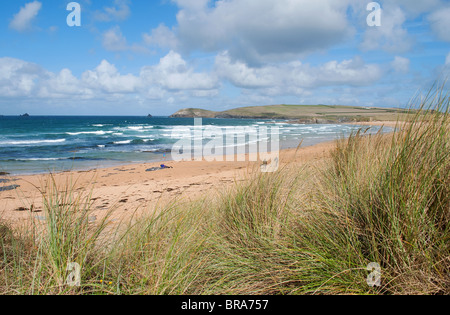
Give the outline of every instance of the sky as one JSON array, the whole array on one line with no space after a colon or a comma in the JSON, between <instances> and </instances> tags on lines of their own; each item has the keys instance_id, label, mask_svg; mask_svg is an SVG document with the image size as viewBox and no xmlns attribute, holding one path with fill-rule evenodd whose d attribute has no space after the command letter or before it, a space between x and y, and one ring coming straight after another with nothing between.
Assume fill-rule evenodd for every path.
<instances>
[{"instance_id":1,"label":"sky","mask_svg":"<svg viewBox=\"0 0 450 315\"><path fill-rule=\"evenodd\" d=\"M376 2L381 10L364 0L151 0L78 0L80 10L67 10L71 1L37 0L3 1L0 6L0 115L16 115L26 113L33 115L170 115L180 109L192 107L220 111L238 107L281 104L312 105L318 104L406 108L413 96L424 92L437 80L450 74L450 0L388 0ZM79 16L80 26L73 25Z\"/></svg>"}]
</instances>

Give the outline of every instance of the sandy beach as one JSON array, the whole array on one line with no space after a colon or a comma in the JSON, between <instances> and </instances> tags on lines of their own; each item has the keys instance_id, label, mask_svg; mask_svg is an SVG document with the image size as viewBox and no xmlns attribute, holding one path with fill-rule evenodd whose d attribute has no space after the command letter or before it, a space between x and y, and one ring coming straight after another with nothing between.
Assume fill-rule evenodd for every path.
<instances>
[{"instance_id":1,"label":"sandy beach","mask_svg":"<svg viewBox=\"0 0 450 315\"><path fill-rule=\"evenodd\" d=\"M197 200L203 197L209 197L218 196L233 184L244 181L252 174L259 171L262 162L249 162L248 155L245 162L213 161L185 161L181 162L169 161L164 164L172 168L151 171L147 170L160 167L161 163L150 163L126 165L118 167L102 168L86 171L72 171L53 174L45 174L21 176L0 176L5 182L2 186L19 185L16 190L0 191L0 218L15 225L24 223L32 218L43 218L43 194L53 179L59 189L69 186L72 190L82 194L91 194L93 214L97 219L110 210L114 211L111 218L119 219L148 213L173 201L186 202ZM335 141L330 141L311 146L294 149L288 149L280 151L280 168L289 163L301 165L326 158L335 145ZM359 125L396 127L397 122L391 121L382 122L358 123Z\"/></svg>"},{"instance_id":2,"label":"sandy beach","mask_svg":"<svg viewBox=\"0 0 450 315\"><path fill-rule=\"evenodd\" d=\"M160 163L137 164L86 171L75 171L53 174L53 178L59 188L67 187L67 182L76 191L82 193L92 193L94 215L100 217L109 210L113 210L113 218L119 218L146 213L175 200L182 202L188 202L204 197L217 196L227 188L237 182L245 181L248 176L259 169L261 162L249 162L247 158L245 162L215 162L199 161L167 162L166 165L174 168L152 171L146 170L160 166ZM9 181L2 185L19 185L18 189L0 192L0 217L4 220L17 224L24 223L31 218L43 218L43 206L42 193L53 179L49 174L34 175L12 177L1 176ZM303 148L283 150L280 154L281 167L289 163L296 163L301 164L322 159L328 155L335 142L329 142Z\"/></svg>"},{"instance_id":3,"label":"sandy beach","mask_svg":"<svg viewBox=\"0 0 450 315\"><path fill-rule=\"evenodd\" d=\"M349 123L347 124L366 126L381 126L394 128L400 126L405 123L396 121L372 121L370 122L363 122L353 123Z\"/></svg>"}]
</instances>

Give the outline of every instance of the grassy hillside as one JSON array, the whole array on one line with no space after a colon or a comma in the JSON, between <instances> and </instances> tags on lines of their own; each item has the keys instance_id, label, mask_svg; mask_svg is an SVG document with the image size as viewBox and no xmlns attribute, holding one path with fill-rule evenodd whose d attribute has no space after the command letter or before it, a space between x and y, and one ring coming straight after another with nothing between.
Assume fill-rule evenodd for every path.
<instances>
[{"instance_id":1,"label":"grassy hillside","mask_svg":"<svg viewBox=\"0 0 450 315\"><path fill-rule=\"evenodd\" d=\"M321 123L334 122L368 121L373 120L384 121L401 119L402 120L407 119L408 111L400 109L378 108L371 108L344 106L310 105L274 105L270 106L262 106L238 108L221 112L217 112L193 108L180 110L170 117L191 117L214 118L245 118L268 119L289 119L307 122L317 122Z\"/></svg>"}]
</instances>

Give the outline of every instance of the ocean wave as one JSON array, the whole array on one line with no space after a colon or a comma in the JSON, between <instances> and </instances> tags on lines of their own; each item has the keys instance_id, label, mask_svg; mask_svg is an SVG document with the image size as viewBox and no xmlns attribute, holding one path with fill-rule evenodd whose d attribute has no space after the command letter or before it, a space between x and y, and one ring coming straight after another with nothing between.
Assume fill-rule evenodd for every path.
<instances>
[{"instance_id":1,"label":"ocean wave","mask_svg":"<svg viewBox=\"0 0 450 315\"><path fill-rule=\"evenodd\" d=\"M66 158L24 158L20 159L11 159L14 161L54 161L63 160Z\"/></svg>"},{"instance_id":2,"label":"ocean wave","mask_svg":"<svg viewBox=\"0 0 450 315\"><path fill-rule=\"evenodd\" d=\"M86 135L90 134L97 135L102 135L114 133L111 131L84 131L82 132L67 132L65 133L72 136L81 135Z\"/></svg>"},{"instance_id":3,"label":"ocean wave","mask_svg":"<svg viewBox=\"0 0 450 315\"><path fill-rule=\"evenodd\" d=\"M144 129L144 127L142 126L128 126L127 129L136 131L140 131Z\"/></svg>"},{"instance_id":4,"label":"ocean wave","mask_svg":"<svg viewBox=\"0 0 450 315\"><path fill-rule=\"evenodd\" d=\"M61 143L66 141L66 139L58 139L54 140L24 140L14 141L16 140L8 141L2 141L1 140L0 145L27 145L46 144L50 144Z\"/></svg>"},{"instance_id":5,"label":"ocean wave","mask_svg":"<svg viewBox=\"0 0 450 315\"><path fill-rule=\"evenodd\" d=\"M116 145L131 144L132 140L127 140L123 141L118 141L112 143Z\"/></svg>"},{"instance_id":6,"label":"ocean wave","mask_svg":"<svg viewBox=\"0 0 450 315\"><path fill-rule=\"evenodd\" d=\"M130 140L116 141L109 144L118 145L135 144L144 144L146 143L155 141L155 139L151 138L148 138L144 139L136 139Z\"/></svg>"}]
</instances>

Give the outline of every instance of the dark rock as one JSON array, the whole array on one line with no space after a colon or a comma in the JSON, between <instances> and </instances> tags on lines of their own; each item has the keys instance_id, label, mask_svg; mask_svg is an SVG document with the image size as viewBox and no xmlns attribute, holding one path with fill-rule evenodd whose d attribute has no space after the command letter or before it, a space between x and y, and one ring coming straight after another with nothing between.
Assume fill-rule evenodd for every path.
<instances>
[{"instance_id":1,"label":"dark rock","mask_svg":"<svg viewBox=\"0 0 450 315\"><path fill-rule=\"evenodd\" d=\"M12 185L10 186L0 187L0 192L14 190L20 187L20 185Z\"/></svg>"},{"instance_id":2,"label":"dark rock","mask_svg":"<svg viewBox=\"0 0 450 315\"><path fill-rule=\"evenodd\" d=\"M161 168L159 167L152 167L154 168L150 168L145 171L148 172L149 172L161 170Z\"/></svg>"},{"instance_id":3,"label":"dark rock","mask_svg":"<svg viewBox=\"0 0 450 315\"><path fill-rule=\"evenodd\" d=\"M22 117L29 117L31 116L27 113L24 114L19 116Z\"/></svg>"}]
</instances>

